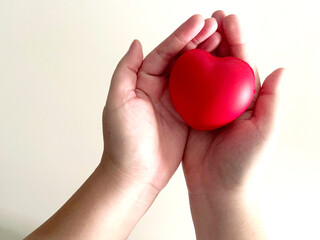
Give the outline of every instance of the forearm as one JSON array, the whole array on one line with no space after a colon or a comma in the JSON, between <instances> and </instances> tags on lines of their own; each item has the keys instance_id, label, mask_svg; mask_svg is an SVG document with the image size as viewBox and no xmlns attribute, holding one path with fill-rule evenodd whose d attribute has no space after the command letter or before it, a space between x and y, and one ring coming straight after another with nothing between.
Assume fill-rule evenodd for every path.
<instances>
[{"instance_id":1,"label":"forearm","mask_svg":"<svg viewBox=\"0 0 320 240\"><path fill-rule=\"evenodd\" d=\"M264 230L255 198L246 194L241 194L224 193L212 195L204 194L195 195L189 194L191 211L196 232L197 240L235 240L233 239L242 240L262 240L267 239Z\"/></svg>"},{"instance_id":2,"label":"forearm","mask_svg":"<svg viewBox=\"0 0 320 240\"><path fill-rule=\"evenodd\" d=\"M81 187L56 214L26 238L27 239L84 239L88 240L93 239L111 239L115 240L122 239L126 239L134 227L150 206L157 195L157 191L150 186L134 181L126 176L117 172L118 170L111 166L104 167L100 164L99 166Z\"/></svg>"}]
</instances>

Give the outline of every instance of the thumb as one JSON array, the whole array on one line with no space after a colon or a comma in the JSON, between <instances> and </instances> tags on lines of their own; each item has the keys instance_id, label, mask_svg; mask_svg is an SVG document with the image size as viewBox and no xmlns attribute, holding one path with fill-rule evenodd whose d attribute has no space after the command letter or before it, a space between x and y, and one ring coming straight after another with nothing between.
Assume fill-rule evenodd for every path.
<instances>
[{"instance_id":1,"label":"thumb","mask_svg":"<svg viewBox=\"0 0 320 240\"><path fill-rule=\"evenodd\" d=\"M131 44L129 49L120 61L117 66L112 77L107 101L111 103L114 106L119 106L128 99L136 88L137 76L138 71L141 65L143 60L143 56L141 43L137 40L134 40Z\"/></svg>"},{"instance_id":2,"label":"thumb","mask_svg":"<svg viewBox=\"0 0 320 240\"><path fill-rule=\"evenodd\" d=\"M280 94L281 88L280 86L283 79L284 72L284 68L279 68L270 74L266 79L261 87L257 101L255 105L254 110L252 121L256 123L260 130L267 134L272 131L279 121L280 99Z\"/></svg>"}]
</instances>

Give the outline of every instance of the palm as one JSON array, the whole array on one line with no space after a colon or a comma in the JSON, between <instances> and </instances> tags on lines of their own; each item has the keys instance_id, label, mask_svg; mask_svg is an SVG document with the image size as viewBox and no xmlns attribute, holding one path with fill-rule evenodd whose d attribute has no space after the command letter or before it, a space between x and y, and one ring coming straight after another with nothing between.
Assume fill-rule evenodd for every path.
<instances>
[{"instance_id":1,"label":"palm","mask_svg":"<svg viewBox=\"0 0 320 240\"><path fill-rule=\"evenodd\" d=\"M188 141L185 153L184 168L186 178L190 192L195 192L210 191L210 189L220 187L231 189L245 181L244 176L247 176L248 164L251 161L257 156L257 150L264 141L262 136L258 134L257 126L250 119L252 114L250 111L243 114L243 119L238 119L226 126L222 128L208 132L197 131L192 129L189 134Z\"/></svg>"},{"instance_id":2,"label":"palm","mask_svg":"<svg viewBox=\"0 0 320 240\"><path fill-rule=\"evenodd\" d=\"M172 176L181 161L188 131L188 127L176 112L171 102L167 85L166 83L161 93L156 97L149 97L147 93L140 89L136 88L136 97L133 102L133 106L129 107L133 113L137 118L135 122L130 127L137 129L141 133L145 132L149 134L141 134L136 140L140 143L144 142L151 145L149 147L152 151L152 157L139 159L139 164L144 166L144 168L150 166L149 172L155 172L157 176L153 183L159 189L163 188L169 179L168 176ZM144 73L138 73L138 81L144 82L147 81L168 83L168 81L165 76L149 76Z\"/></svg>"}]
</instances>

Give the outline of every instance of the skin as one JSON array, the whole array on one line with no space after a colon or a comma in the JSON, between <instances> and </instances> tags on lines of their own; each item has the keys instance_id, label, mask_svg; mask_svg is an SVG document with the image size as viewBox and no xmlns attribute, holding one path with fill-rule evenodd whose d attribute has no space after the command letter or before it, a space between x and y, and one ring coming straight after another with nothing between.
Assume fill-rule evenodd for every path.
<instances>
[{"instance_id":1,"label":"skin","mask_svg":"<svg viewBox=\"0 0 320 240\"><path fill-rule=\"evenodd\" d=\"M197 131L190 128L183 160L183 167L189 192L190 205L198 239L266 239L257 207L256 192L256 184L258 180L258 175L268 159L268 154L271 149L275 132L278 126L279 104L279 86L283 69L278 69L269 76L261 87L258 73L247 52L243 34L238 18L234 15L226 16L223 11L217 11L211 16L218 20L219 27L218 31L222 37L222 41L217 49L212 52L215 56L234 56L249 62L255 72L256 82L256 91L252 102L248 109L237 119L231 123L219 129L211 131Z\"/></svg>"},{"instance_id":2,"label":"skin","mask_svg":"<svg viewBox=\"0 0 320 240\"><path fill-rule=\"evenodd\" d=\"M185 51L197 47L198 43L206 39L214 33L217 28L217 22L213 18L205 20L199 15L195 15L178 28L174 33L165 40L143 60L141 44L137 41L133 41L132 51L127 57L133 59L124 59L120 62L111 82L110 91L104 113L104 135L105 149L102 162L108 164L110 162L127 174L137 176L144 181L152 185L159 191L165 186L181 162L189 128L175 110L169 96L168 81L168 73L176 57Z\"/></svg>"},{"instance_id":3,"label":"skin","mask_svg":"<svg viewBox=\"0 0 320 240\"><path fill-rule=\"evenodd\" d=\"M59 211L25 239L126 239L134 227L151 205L158 194L166 185L182 161L189 192L191 211L198 239L263 239L264 234L259 219L254 210L255 202L250 193L253 172L257 172L258 166L274 129L278 102L278 87L282 70L277 70L268 77L261 89L258 75L256 70L256 94L248 110L236 121L218 130L206 132L199 132L189 128L177 113L171 102L168 89L168 78L174 61L185 51L196 48L201 48L217 56L231 55L247 60L247 56L238 20L235 15L227 16L221 11L213 13L212 18L204 19L199 15L194 15L184 23L173 33L143 59L142 47L139 41L135 40L119 63L113 75L107 100L103 113L104 152L99 166L83 185Z\"/></svg>"}]
</instances>

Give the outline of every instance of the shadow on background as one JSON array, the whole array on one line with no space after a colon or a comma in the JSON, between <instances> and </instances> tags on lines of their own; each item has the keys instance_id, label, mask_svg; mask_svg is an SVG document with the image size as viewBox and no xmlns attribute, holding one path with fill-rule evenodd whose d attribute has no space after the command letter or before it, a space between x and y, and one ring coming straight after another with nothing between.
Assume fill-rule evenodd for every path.
<instances>
[{"instance_id":1,"label":"shadow on background","mask_svg":"<svg viewBox=\"0 0 320 240\"><path fill-rule=\"evenodd\" d=\"M4 228L1 225L0 227L0 239L3 240L20 240L24 238L23 234L15 232L15 231Z\"/></svg>"}]
</instances>

